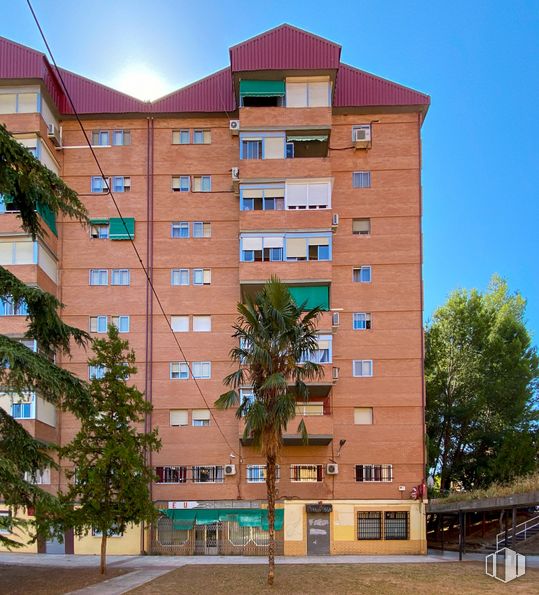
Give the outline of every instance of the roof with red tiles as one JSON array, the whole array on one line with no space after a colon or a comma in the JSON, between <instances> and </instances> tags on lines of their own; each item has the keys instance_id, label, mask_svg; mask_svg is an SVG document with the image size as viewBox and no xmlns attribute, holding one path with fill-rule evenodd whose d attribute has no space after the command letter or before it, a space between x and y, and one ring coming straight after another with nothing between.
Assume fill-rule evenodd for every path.
<instances>
[{"instance_id":1,"label":"roof with red tiles","mask_svg":"<svg viewBox=\"0 0 539 595\"><path fill-rule=\"evenodd\" d=\"M341 47L337 44L287 24L283 24L230 48L230 66L152 102L145 102L64 69L55 70L43 53L0 37L0 78L9 81L20 79L42 82L61 114L74 114L62 86L61 77L78 113L82 115L120 113L153 113L232 112L237 108L232 75L260 70L297 71L336 71L336 82L333 107L402 106L419 106L423 111L430 103L429 96L409 88L341 63L340 59Z\"/></svg>"}]
</instances>

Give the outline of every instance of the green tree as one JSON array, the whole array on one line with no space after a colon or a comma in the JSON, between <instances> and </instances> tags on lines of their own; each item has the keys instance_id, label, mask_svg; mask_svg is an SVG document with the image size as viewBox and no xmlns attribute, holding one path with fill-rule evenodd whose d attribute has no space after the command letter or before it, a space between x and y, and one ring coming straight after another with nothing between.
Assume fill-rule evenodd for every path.
<instances>
[{"instance_id":1,"label":"green tree","mask_svg":"<svg viewBox=\"0 0 539 595\"><path fill-rule=\"evenodd\" d=\"M18 340L0 334L0 386L3 393L11 395L15 399L34 393L60 407L83 414L89 406L87 384L54 364L51 357L55 353L69 354L70 344L84 346L89 337L85 332L65 324L58 315L62 304L53 296L36 287L27 286L5 268L0 267L0 300L15 307L26 306L28 326L24 338L36 340L39 348L37 353L29 349ZM0 200L13 205L21 226L33 239L45 237L48 233L38 214L65 215L83 223L87 222L86 210L75 193L70 189L52 172L37 160L0 125ZM0 528L10 528L19 535L23 529L34 539L39 535L47 535L60 514L57 500L39 487L25 480L25 474L31 476L49 466L55 466L50 448L34 438L4 410L0 407L0 500L16 511L19 507L34 508L37 519L33 522L22 520L16 516L12 519L0 518ZM0 546L17 547L23 544L23 540L14 540L4 533L0 533Z\"/></svg>"},{"instance_id":2,"label":"green tree","mask_svg":"<svg viewBox=\"0 0 539 595\"><path fill-rule=\"evenodd\" d=\"M146 464L147 452L158 450L161 444L155 429L149 433L138 431L146 416L153 408L136 386L128 384L129 377L137 372L135 365L135 353L129 349L128 342L119 338L118 329L111 324L106 339L93 340L93 349L95 356L89 360L89 366L95 366L97 377L91 380L90 389L92 412L80 419L81 428L71 443L60 449L61 456L71 461L74 467L66 473L71 482L68 490L61 497L66 506L74 505L69 522L75 529L76 535L87 535L92 529L101 532L101 573L105 573L107 538L114 532L124 533L128 523L150 522L156 518L156 511L150 496L149 484L156 479L153 472Z\"/></svg>"},{"instance_id":3,"label":"green tree","mask_svg":"<svg viewBox=\"0 0 539 595\"><path fill-rule=\"evenodd\" d=\"M453 292L445 305L438 309L426 329L425 341L426 349L425 365L427 402L428 463L431 471L440 477L440 488L447 491L453 482L460 482L465 488L483 487L495 481L504 481L532 471L538 467L538 414L537 410L538 358L525 325L525 300L518 294L510 294L505 281L495 275L486 293L461 290Z\"/></svg>"},{"instance_id":4,"label":"green tree","mask_svg":"<svg viewBox=\"0 0 539 595\"><path fill-rule=\"evenodd\" d=\"M234 336L239 342L239 346L231 350L230 358L239 365L237 370L225 378L224 383L232 389L221 395L215 404L219 408L237 407L236 416L245 421L244 436L253 440L253 445L259 448L266 461L266 479L269 535L268 574L268 584L273 584L275 571L275 530L276 466L282 447L283 432L296 413L296 399L308 400L308 388L305 382L321 376L321 365L309 361L300 363L306 354L314 352L317 348L316 324L320 313L319 307L303 314L303 304L299 306L295 304L287 287L273 276L255 297L248 297L245 304L239 303L237 307L240 316L234 327ZM252 387L254 399L241 402L239 391L244 386ZM307 442L307 431L303 420L297 428Z\"/></svg>"}]
</instances>

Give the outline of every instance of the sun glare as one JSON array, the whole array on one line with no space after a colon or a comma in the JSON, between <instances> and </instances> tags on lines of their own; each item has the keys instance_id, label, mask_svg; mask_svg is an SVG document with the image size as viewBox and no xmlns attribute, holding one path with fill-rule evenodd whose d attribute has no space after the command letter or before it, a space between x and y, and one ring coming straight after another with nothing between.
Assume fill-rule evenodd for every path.
<instances>
[{"instance_id":1,"label":"sun glare","mask_svg":"<svg viewBox=\"0 0 539 595\"><path fill-rule=\"evenodd\" d=\"M174 90L173 86L162 78L160 74L145 64L133 64L121 70L109 84L116 89L142 100L153 100L166 94Z\"/></svg>"}]
</instances>

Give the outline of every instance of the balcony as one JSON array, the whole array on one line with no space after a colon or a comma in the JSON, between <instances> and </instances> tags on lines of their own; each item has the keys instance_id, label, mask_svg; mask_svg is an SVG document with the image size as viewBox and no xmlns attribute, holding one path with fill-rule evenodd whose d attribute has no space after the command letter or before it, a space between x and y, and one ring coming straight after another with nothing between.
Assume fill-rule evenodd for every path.
<instances>
[{"instance_id":1,"label":"balcony","mask_svg":"<svg viewBox=\"0 0 539 595\"><path fill-rule=\"evenodd\" d=\"M260 290L262 285L273 275L279 277L281 281L292 284L292 283L303 284L306 280L315 284L329 284L332 276L332 261L283 261L281 262L240 262L239 267L239 275L240 285L246 284L257 285L256 290Z\"/></svg>"},{"instance_id":2,"label":"balcony","mask_svg":"<svg viewBox=\"0 0 539 595\"><path fill-rule=\"evenodd\" d=\"M332 121L332 114L331 107L297 108L290 108L274 106L261 106L252 107L243 107L239 109L240 130L259 129L285 129L289 130L300 129L304 130L322 128L330 128Z\"/></svg>"},{"instance_id":3,"label":"balcony","mask_svg":"<svg viewBox=\"0 0 539 595\"><path fill-rule=\"evenodd\" d=\"M302 210L266 210L240 211L240 231L259 230L263 229L268 230L286 230L295 231L299 229L330 229L332 224L332 213L330 208L326 209Z\"/></svg>"},{"instance_id":4,"label":"balcony","mask_svg":"<svg viewBox=\"0 0 539 595\"><path fill-rule=\"evenodd\" d=\"M244 159L240 161L240 173L242 182L249 180L258 180L296 178L302 179L307 178L331 177L331 165L329 157L311 158L283 158L281 159Z\"/></svg>"}]
</instances>

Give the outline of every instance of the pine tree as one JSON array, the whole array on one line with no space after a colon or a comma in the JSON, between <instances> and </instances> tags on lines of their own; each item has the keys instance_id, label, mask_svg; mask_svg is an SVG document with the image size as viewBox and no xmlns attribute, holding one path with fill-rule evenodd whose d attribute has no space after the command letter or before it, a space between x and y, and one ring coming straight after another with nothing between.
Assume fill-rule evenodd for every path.
<instances>
[{"instance_id":1,"label":"pine tree","mask_svg":"<svg viewBox=\"0 0 539 595\"><path fill-rule=\"evenodd\" d=\"M63 322L59 315L62 304L53 296L36 287L27 286L5 268L0 267L0 299L17 307L26 305L28 326L24 338L36 340L40 350L34 352L12 337L0 334L0 390L16 399L34 393L61 408L65 408L82 415L89 409L87 384L52 362L53 353L68 355L71 343L82 347L90 339L88 334ZM55 466L50 447L35 439L4 410L0 407L0 499L16 513L18 508L27 507L35 510L36 521L24 521L15 514L13 518L0 517L0 527L22 535L23 531L35 540L38 534L47 535L61 517L57 499L26 480L24 475L31 476L49 466ZM36 159L0 125L0 200L12 205L22 227L33 239L46 237L48 232L38 214L64 215L84 223L88 222L85 208L76 195L63 181ZM17 547L24 543L21 539L15 540L5 533L0 533L0 546Z\"/></svg>"},{"instance_id":2,"label":"pine tree","mask_svg":"<svg viewBox=\"0 0 539 595\"><path fill-rule=\"evenodd\" d=\"M128 342L119 338L118 329L111 324L106 339L93 340L93 349L95 356L89 360L89 365L97 372L89 385L93 411L80 419L81 428L72 442L60 450L61 456L71 461L74 467L66 473L71 482L69 489L61 497L66 506L73 505L70 522L73 526L77 535L87 535L91 530L101 532L101 573L105 573L107 537L115 533L123 533L129 523L152 522L156 517L156 510L150 497L149 484L155 480L154 473L146 464L147 453L160 449L160 441L155 430L148 433L139 430L145 415L151 411L152 407L139 390L128 382L131 375L136 374L135 353L129 349Z\"/></svg>"}]
</instances>

